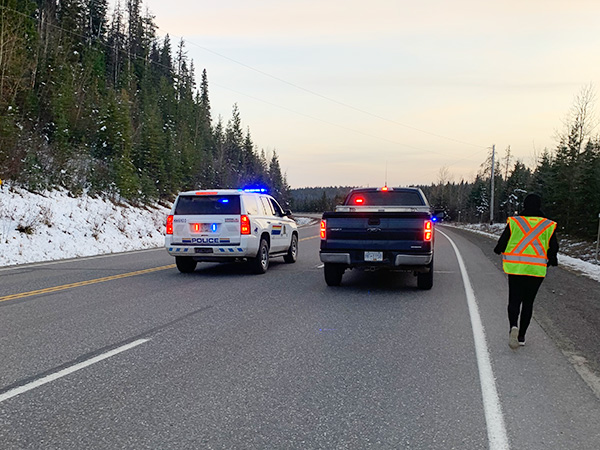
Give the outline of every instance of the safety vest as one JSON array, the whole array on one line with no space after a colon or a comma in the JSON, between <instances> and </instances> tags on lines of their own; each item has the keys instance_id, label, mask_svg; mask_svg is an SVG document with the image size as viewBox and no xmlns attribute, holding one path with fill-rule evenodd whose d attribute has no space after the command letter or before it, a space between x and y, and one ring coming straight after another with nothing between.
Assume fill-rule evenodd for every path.
<instances>
[{"instance_id":1,"label":"safety vest","mask_svg":"<svg viewBox=\"0 0 600 450\"><path fill-rule=\"evenodd\" d=\"M541 277L545 277L547 269L547 253L550 239L556 227L557 223L545 218L538 217L514 216L508 219L508 223L510 227L511 235L503 256L503 269L507 274L522 275Z\"/></svg>"}]
</instances>

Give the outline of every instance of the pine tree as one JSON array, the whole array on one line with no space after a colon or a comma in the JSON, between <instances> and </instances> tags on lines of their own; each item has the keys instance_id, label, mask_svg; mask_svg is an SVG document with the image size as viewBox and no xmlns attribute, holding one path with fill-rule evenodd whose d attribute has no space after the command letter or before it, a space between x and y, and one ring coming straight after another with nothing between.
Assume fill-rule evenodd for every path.
<instances>
[{"instance_id":1,"label":"pine tree","mask_svg":"<svg viewBox=\"0 0 600 450\"><path fill-rule=\"evenodd\" d=\"M574 208L578 213L571 230L581 236L592 238L596 236L597 232L596 226L600 212L600 140L596 139L588 142L580 158L579 165L579 176L577 180L577 196L573 198Z\"/></svg>"}]
</instances>

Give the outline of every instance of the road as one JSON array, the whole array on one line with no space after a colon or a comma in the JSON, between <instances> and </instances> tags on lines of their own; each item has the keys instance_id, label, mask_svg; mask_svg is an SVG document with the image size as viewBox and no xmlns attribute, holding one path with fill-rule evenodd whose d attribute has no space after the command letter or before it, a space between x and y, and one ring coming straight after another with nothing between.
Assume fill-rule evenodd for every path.
<instances>
[{"instance_id":1,"label":"road","mask_svg":"<svg viewBox=\"0 0 600 450\"><path fill-rule=\"evenodd\" d=\"M35 265L0 270L0 449L200 449L300 449L596 449L600 448L600 400L576 369L559 342L535 321L531 324L526 347L514 351L507 346L506 278L478 243L451 228L443 227L437 235L434 286L431 291L419 291L411 274L347 272L339 288L326 287L318 254L317 226L301 228L300 255L296 265L274 260L266 275L253 275L243 264L200 264L193 274L180 274L163 249Z\"/></svg>"}]
</instances>

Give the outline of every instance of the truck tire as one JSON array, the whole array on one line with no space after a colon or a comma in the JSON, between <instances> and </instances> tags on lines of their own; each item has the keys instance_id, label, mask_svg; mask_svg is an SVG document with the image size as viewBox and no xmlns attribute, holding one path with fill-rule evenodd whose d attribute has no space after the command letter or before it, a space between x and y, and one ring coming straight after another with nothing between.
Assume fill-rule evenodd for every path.
<instances>
[{"instance_id":1,"label":"truck tire","mask_svg":"<svg viewBox=\"0 0 600 450\"><path fill-rule=\"evenodd\" d=\"M424 290L430 290L433 285L433 272L434 274L433 265L433 260L428 266L430 271L422 273L417 273L417 285L419 289Z\"/></svg>"},{"instance_id":2,"label":"truck tire","mask_svg":"<svg viewBox=\"0 0 600 450\"><path fill-rule=\"evenodd\" d=\"M340 286L345 268L342 264L324 263L324 273L326 284L329 286Z\"/></svg>"},{"instance_id":3,"label":"truck tire","mask_svg":"<svg viewBox=\"0 0 600 450\"><path fill-rule=\"evenodd\" d=\"M257 256L249 261L252 272L256 274L263 274L267 271L269 264L269 245L266 239L262 238L261 239L257 255Z\"/></svg>"},{"instance_id":4,"label":"truck tire","mask_svg":"<svg viewBox=\"0 0 600 450\"><path fill-rule=\"evenodd\" d=\"M297 259L298 251L298 236L295 234L293 234L288 252L284 257L284 261L287 263L295 263Z\"/></svg>"},{"instance_id":5,"label":"truck tire","mask_svg":"<svg viewBox=\"0 0 600 450\"><path fill-rule=\"evenodd\" d=\"M175 256L176 261L176 265L178 269L181 273L193 273L196 268L197 262L190 257Z\"/></svg>"}]
</instances>

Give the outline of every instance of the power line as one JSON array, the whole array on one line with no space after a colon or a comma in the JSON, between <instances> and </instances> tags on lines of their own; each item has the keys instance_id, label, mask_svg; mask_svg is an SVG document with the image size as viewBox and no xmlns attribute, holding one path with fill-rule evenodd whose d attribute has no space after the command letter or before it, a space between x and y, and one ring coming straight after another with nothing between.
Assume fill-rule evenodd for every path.
<instances>
[{"instance_id":1,"label":"power line","mask_svg":"<svg viewBox=\"0 0 600 450\"><path fill-rule=\"evenodd\" d=\"M180 36L175 36L187 43L227 60L265 76L295 88L333 103L353 110L378 119L432 136L457 143L480 148L486 148L483 146L459 140L428 131L409 125L396 121L351 105L337 100L301 86L256 68L210 49L195 43ZM161 30L168 34L167 32L159 27L155 27L159 30Z\"/></svg>"}]
</instances>

